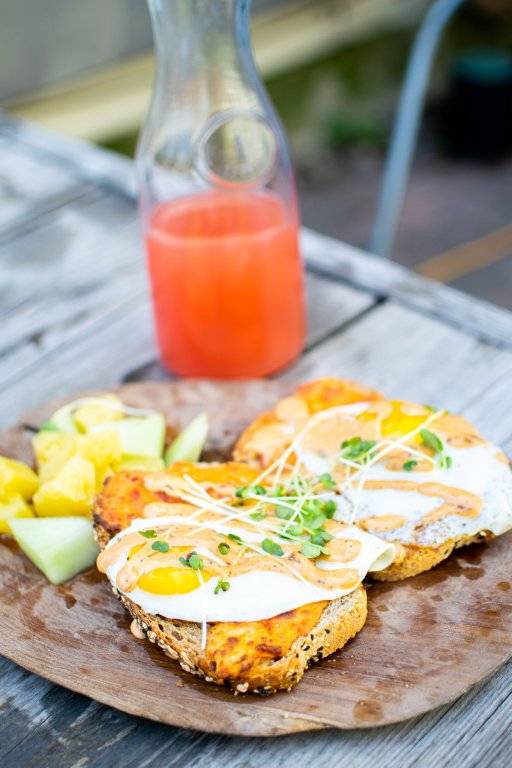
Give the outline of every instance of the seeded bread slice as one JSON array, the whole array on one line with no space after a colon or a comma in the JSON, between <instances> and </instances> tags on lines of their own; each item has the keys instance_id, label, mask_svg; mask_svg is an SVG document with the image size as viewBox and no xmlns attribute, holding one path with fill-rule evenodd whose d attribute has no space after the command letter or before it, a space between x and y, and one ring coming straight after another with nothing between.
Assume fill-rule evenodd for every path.
<instances>
[{"instance_id":1,"label":"seeded bread slice","mask_svg":"<svg viewBox=\"0 0 512 768\"><path fill-rule=\"evenodd\" d=\"M160 647L167 656L178 661L186 672L203 678L208 682L226 686L236 693L252 692L266 695L281 690L291 690L299 681L310 664L340 649L361 630L368 614L365 588L361 585L348 595L330 602L307 605L309 619L315 615L314 624L303 622L296 625L301 628L285 642L276 631L272 636L279 638L275 645L268 645L269 627L273 621L292 621L294 612L263 622L220 624L209 624L206 648L202 649L202 628L198 623L170 619L147 613L126 596L112 588L132 617L135 631ZM96 521L95 528L99 545L104 548L110 537L107 531ZM258 625L262 625L259 643Z\"/></svg>"}]
</instances>

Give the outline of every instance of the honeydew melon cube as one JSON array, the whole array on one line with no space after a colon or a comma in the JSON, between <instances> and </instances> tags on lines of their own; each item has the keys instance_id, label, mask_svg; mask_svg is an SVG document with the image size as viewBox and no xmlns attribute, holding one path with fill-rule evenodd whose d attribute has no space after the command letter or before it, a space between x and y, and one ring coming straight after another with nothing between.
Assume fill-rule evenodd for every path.
<instances>
[{"instance_id":1,"label":"honeydew melon cube","mask_svg":"<svg viewBox=\"0 0 512 768\"><path fill-rule=\"evenodd\" d=\"M13 519L22 518L33 517L34 514L31 507L21 495L18 493L0 499L0 533L11 533L10 523Z\"/></svg>"},{"instance_id":2,"label":"honeydew melon cube","mask_svg":"<svg viewBox=\"0 0 512 768\"><path fill-rule=\"evenodd\" d=\"M209 423L207 414L203 412L193 419L178 435L165 451L165 462L167 466L177 461L181 461L194 462L198 461L204 448L208 433Z\"/></svg>"},{"instance_id":3,"label":"honeydew melon cube","mask_svg":"<svg viewBox=\"0 0 512 768\"><path fill-rule=\"evenodd\" d=\"M94 541L92 522L82 517L46 517L48 518L15 519L10 522L12 532L16 541L28 557L44 574L53 584L60 584L93 565L99 552L98 544Z\"/></svg>"},{"instance_id":4,"label":"honeydew melon cube","mask_svg":"<svg viewBox=\"0 0 512 768\"><path fill-rule=\"evenodd\" d=\"M93 427L92 434L104 431L114 432L118 435L121 442L123 457L144 456L162 457L165 437L165 418L160 414L155 413L144 417L128 417L120 420L104 423Z\"/></svg>"},{"instance_id":5,"label":"honeydew melon cube","mask_svg":"<svg viewBox=\"0 0 512 768\"><path fill-rule=\"evenodd\" d=\"M74 405L73 403L68 403L59 409L46 421L40 426L40 431L58 432L67 433L76 433L77 429L72 413Z\"/></svg>"},{"instance_id":6,"label":"honeydew melon cube","mask_svg":"<svg viewBox=\"0 0 512 768\"><path fill-rule=\"evenodd\" d=\"M165 468L164 460L160 457L148 456L134 456L132 457L124 458L112 466L115 471L129 471L133 470L154 471L159 471Z\"/></svg>"},{"instance_id":7,"label":"honeydew melon cube","mask_svg":"<svg viewBox=\"0 0 512 768\"><path fill-rule=\"evenodd\" d=\"M36 514L40 516L61 516L90 515L92 508L96 486L96 476L94 464L78 454L69 459L54 478L42 484L33 498Z\"/></svg>"},{"instance_id":8,"label":"honeydew melon cube","mask_svg":"<svg viewBox=\"0 0 512 768\"><path fill-rule=\"evenodd\" d=\"M5 457L0 457L0 496L19 493L24 499L29 500L39 487L39 479L34 471L28 466L22 462Z\"/></svg>"}]
</instances>

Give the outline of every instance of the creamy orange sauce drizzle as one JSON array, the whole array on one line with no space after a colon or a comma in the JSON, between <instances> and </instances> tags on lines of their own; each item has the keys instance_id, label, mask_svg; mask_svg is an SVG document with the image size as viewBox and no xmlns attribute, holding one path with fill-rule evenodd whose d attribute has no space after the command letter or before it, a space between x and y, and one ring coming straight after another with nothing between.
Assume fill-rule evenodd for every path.
<instances>
[{"instance_id":1,"label":"creamy orange sauce drizzle","mask_svg":"<svg viewBox=\"0 0 512 768\"><path fill-rule=\"evenodd\" d=\"M350 414L337 413L333 414L332 418L320 420L314 427L305 434L301 444L302 450L309 451L321 456L334 456L339 450L343 442L357 436L365 440L379 440L379 425L377 420L362 422Z\"/></svg>"},{"instance_id":2,"label":"creamy orange sauce drizzle","mask_svg":"<svg viewBox=\"0 0 512 768\"><path fill-rule=\"evenodd\" d=\"M362 485L367 490L382 490L386 489L409 492L416 492L431 497L443 499L443 503L438 507L424 515L422 519L415 527L419 530L427 525L452 515L473 518L477 517L481 514L483 501L479 496L466 491L439 483L429 482L418 483L413 481L397 480L368 480ZM358 523L371 532L386 531L401 527L407 520L401 516L374 516ZM394 526L392 522L396 519L398 524ZM378 520L384 520L381 525ZM366 527L369 523L370 527Z\"/></svg>"},{"instance_id":3,"label":"creamy orange sauce drizzle","mask_svg":"<svg viewBox=\"0 0 512 768\"><path fill-rule=\"evenodd\" d=\"M414 472L429 472L434 469L434 465L432 461L428 459L429 455L427 450L417 446L416 450L425 454L425 460L415 455L413 456L405 450L396 450L391 452L384 457L383 464L385 468L391 471L403 471L404 463L412 459L416 462L413 468Z\"/></svg>"},{"instance_id":4,"label":"creamy orange sauce drizzle","mask_svg":"<svg viewBox=\"0 0 512 768\"><path fill-rule=\"evenodd\" d=\"M331 403L325 402L324 409L317 407L314 414L308 408L303 396L293 395L281 401L272 414L266 414L249 427L243 438L243 450L246 455L258 456L264 467L286 450L301 431L306 430L301 442L302 450L314 452L321 456L332 456L338 452L342 442L358 436L365 440L374 440L378 442L382 438L392 437L405 425L409 427L404 431L409 431L432 415L432 411L427 407L404 401L392 401L378 400L371 402L365 411L357 415L337 410ZM473 426L462 417L439 411L435 420L435 430L447 444L459 448L470 447L485 442ZM415 471L429 471L433 464L426 459L433 453L421 446L421 439L418 434L414 439L415 448L426 455L425 461L420 461ZM387 458L388 469L402 469L399 463L399 457ZM403 451L404 461L410 458L410 453ZM295 456L291 455L290 464L295 463ZM322 419L322 413L328 417Z\"/></svg>"},{"instance_id":5,"label":"creamy orange sauce drizzle","mask_svg":"<svg viewBox=\"0 0 512 768\"><path fill-rule=\"evenodd\" d=\"M463 417L448 413L443 413L435 423L435 430L450 445L459 448L471 447L475 445L482 444L486 442L478 433L474 426L465 419Z\"/></svg>"},{"instance_id":6,"label":"creamy orange sauce drizzle","mask_svg":"<svg viewBox=\"0 0 512 768\"><path fill-rule=\"evenodd\" d=\"M206 571L215 576L232 577L253 571L273 571L288 574L293 573L320 588L331 590L355 588L361 580L358 570L345 567L326 570L316 567L313 561L299 553L300 545L284 543L280 544L284 552L282 557L270 556L253 550L211 530L193 532L185 525L173 525L157 531L158 540L169 544L169 551L164 553L153 550L152 545L156 539L146 539L138 532L126 534L100 553L96 564L101 573L105 573L121 558L126 561L117 573L116 584L122 592L130 592L135 588L141 576L159 567L183 568L180 558L194 551L199 553ZM347 556L348 548L345 539L335 546L331 554L330 541L327 547L330 554L322 558L324 562L337 563ZM221 554L217 546L222 543L228 544L230 550L225 554ZM340 559L336 555L336 549L340 550ZM340 528L344 525L333 523Z\"/></svg>"},{"instance_id":7,"label":"creamy orange sauce drizzle","mask_svg":"<svg viewBox=\"0 0 512 768\"><path fill-rule=\"evenodd\" d=\"M397 529L404 525L407 521L407 519L400 515L377 515L358 520L358 525L368 532L375 533L384 532Z\"/></svg>"}]
</instances>

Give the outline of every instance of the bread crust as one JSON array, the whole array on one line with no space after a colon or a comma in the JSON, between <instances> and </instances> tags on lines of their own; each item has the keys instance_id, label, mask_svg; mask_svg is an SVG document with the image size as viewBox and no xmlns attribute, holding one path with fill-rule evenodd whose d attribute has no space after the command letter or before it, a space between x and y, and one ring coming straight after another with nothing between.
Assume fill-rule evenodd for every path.
<instances>
[{"instance_id":1,"label":"bread crust","mask_svg":"<svg viewBox=\"0 0 512 768\"><path fill-rule=\"evenodd\" d=\"M299 682L307 668L313 663L339 650L360 631L366 621L367 611L366 591L361 584L355 591L346 596L327 603L317 624L306 634L298 636L284 655L275 660L262 655L253 655L247 662L246 667L231 676L220 673L212 665L208 647L201 649L201 626L196 623L168 619L147 613L125 596L117 593L119 598L148 640L157 645L170 658L178 661L183 670L203 679L207 682L225 686L236 693L250 692L265 695L269 695L280 690L290 691Z\"/></svg>"},{"instance_id":2,"label":"bread crust","mask_svg":"<svg viewBox=\"0 0 512 768\"><path fill-rule=\"evenodd\" d=\"M460 538L447 540L437 547L406 545L394 542L398 552L398 556L392 564L382 571L372 573L371 577L375 580L386 582L399 581L414 576L431 569L450 556L454 550L470 544L495 538L490 532L485 531L472 536L461 536Z\"/></svg>"}]
</instances>

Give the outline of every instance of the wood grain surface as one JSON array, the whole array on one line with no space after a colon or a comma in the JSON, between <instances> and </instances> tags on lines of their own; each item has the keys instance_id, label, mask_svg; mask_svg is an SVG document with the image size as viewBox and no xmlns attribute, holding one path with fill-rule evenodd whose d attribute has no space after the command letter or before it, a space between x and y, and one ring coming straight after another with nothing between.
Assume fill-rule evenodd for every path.
<instances>
[{"instance_id":1,"label":"wood grain surface","mask_svg":"<svg viewBox=\"0 0 512 768\"><path fill-rule=\"evenodd\" d=\"M129 618L105 581L94 569L57 588L50 585L8 539L0 544L0 652L27 669L75 691L126 712L165 723L219 733L270 736L329 727L362 728L393 723L424 713L452 700L489 675L512 655L512 587L506 575L512 573L512 536L505 536L489 545L474 546L463 550L433 571L397 584L370 585L369 590L369 620L359 636L340 652L312 667L292 694L282 693L266 699L250 695L234 697L225 690L192 678L147 641L135 641L129 632ZM192 415L205 407L209 411L213 424L208 456L225 456L242 425L292 387L290 383L276 382L219 383L186 381L177 383L150 382L127 385L118 391L128 403L159 408L166 414L172 432L181 427ZM5 432L0 441L0 451L25 459L29 456L29 435L22 425ZM27 414L22 424L36 425L50 413L53 405Z\"/></svg>"}]
</instances>

